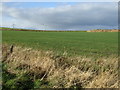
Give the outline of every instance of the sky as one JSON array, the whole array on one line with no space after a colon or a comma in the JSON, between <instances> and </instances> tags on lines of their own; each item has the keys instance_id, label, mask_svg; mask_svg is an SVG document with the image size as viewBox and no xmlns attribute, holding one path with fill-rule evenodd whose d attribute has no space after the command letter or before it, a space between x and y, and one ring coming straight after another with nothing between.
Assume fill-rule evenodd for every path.
<instances>
[{"instance_id":1,"label":"sky","mask_svg":"<svg viewBox=\"0 0 120 90\"><path fill-rule=\"evenodd\" d=\"M0 8L0 13L2 13L2 17L0 17L0 20L2 20L2 24L0 21L0 25L1 25L4 27L12 27L13 24L15 24L15 27L18 28L23 28L41 30L81 30L100 29L117 29L118 27L118 3L116 2L3 2L2 4L2 8Z\"/></svg>"},{"instance_id":2,"label":"sky","mask_svg":"<svg viewBox=\"0 0 120 90\"><path fill-rule=\"evenodd\" d=\"M59 0L61 1L57 0L0 0L3 2L118 2L120 0Z\"/></svg>"}]
</instances>

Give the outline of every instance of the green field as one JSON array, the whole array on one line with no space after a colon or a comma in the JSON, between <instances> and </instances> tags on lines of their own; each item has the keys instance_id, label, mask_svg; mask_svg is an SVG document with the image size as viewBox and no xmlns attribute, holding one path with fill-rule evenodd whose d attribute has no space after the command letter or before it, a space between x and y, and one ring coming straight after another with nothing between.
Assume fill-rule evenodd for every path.
<instances>
[{"instance_id":1,"label":"green field","mask_svg":"<svg viewBox=\"0 0 120 90\"><path fill-rule=\"evenodd\" d=\"M2 72L3 70L2 77L3 75L2 82L2 86L4 90L8 90L7 87L11 90L14 88L16 89L20 89L22 90L26 88L32 89L47 88L56 88L54 87L63 88L75 88L75 90L81 88L118 88L118 55L117 57L118 51L118 33L116 32L45 32L23 31L6 31L5 29L2 33L3 46L2 49ZM67 55L63 55L64 51L68 53L68 57ZM43 50L47 51L50 50L54 52L49 52L47 53ZM15 46L12 50L11 48L11 44ZM28 47L32 48L34 49L28 49L30 48Z\"/></svg>"},{"instance_id":2,"label":"green field","mask_svg":"<svg viewBox=\"0 0 120 90\"><path fill-rule=\"evenodd\" d=\"M118 52L118 33L116 32L36 32L28 31L30 32L24 31L2 31L3 39L3 43L14 44L22 45L24 46L31 47L36 49L45 50L51 50L56 52L59 53L67 52L69 56L70 55L80 55L95 56L99 55L100 56L107 56L115 54L119 53Z\"/></svg>"}]
</instances>

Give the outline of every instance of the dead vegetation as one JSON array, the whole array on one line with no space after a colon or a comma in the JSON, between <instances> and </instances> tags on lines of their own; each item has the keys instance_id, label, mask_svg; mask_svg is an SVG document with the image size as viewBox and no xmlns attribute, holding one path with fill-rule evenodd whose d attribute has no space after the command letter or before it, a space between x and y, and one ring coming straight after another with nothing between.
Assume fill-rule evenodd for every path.
<instances>
[{"instance_id":1,"label":"dead vegetation","mask_svg":"<svg viewBox=\"0 0 120 90\"><path fill-rule=\"evenodd\" d=\"M74 57L76 58L71 57L67 57L66 53L61 56L57 55L54 55L52 51L40 51L34 50L30 48L23 48L19 46L9 46L6 44L4 44L3 47L2 52L3 50L3 57L2 62L7 65L7 68L8 72L18 75L22 75L22 74L26 73L30 76L34 76L34 81L38 79L41 80L48 80L46 81L50 82L50 87L53 88L71 88L69 87L78 88L118 88L118 57L116 56L111 56L107 58L100 57L99 59L93 60L93 58L79 57ZM11 51L12 48L12 53Z\"/></svg>"},{"instance_id":2,"label":"dead vegetation","mask_svg":"<svg viewBox=\"0 0 120 90\"><path fill-rule=\"evenodd\" d=\"M98 29L96 30L90 30L86 32L120 32L120 30L116 29Z\"/></svg>"}]
</instances>

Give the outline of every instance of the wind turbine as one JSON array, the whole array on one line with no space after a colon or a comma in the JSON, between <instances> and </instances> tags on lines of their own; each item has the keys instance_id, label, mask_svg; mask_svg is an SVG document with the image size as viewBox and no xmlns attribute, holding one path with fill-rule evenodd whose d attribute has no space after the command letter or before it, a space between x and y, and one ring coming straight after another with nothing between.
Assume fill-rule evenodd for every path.
<instances>
[{"instance_id":1,"label":"wind turbine","mask_svg":"<svg viewBox=\"0 0 120 90\"><path fill-rule=\"evenodd\" d=\"M15 28L15 24L13 24L12 27Z\"/></svg>"},{"instance_id":2,"label":"wind turbine","mask_svg":"<svg viewBox=\"0 0 120 90\"><path fill-rule=\"evenodd\" d=\"M44 24L41 25L43 25L45 29L44 30L48 29L46 27L48 26Z\"/></svg>"}]
</instances>

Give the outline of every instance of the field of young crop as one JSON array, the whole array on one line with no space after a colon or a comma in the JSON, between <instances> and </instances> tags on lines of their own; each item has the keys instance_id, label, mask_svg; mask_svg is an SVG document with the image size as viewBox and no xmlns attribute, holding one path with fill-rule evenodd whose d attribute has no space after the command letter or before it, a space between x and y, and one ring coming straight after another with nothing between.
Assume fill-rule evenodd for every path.
<instances>
[{"instance_id":1,"label":"field of young crop","mask_svg":"<svg viewBox=\"0 0 120 90\"><path fill-rule=\"evenodd\" d=\"M2 77L2 83L3 89L8 90L7 88L18 88L22 89L27 88L31 89L40 88L118 88L118 58L117 53L118 55L118 33L116 32L44 32L22 31L2 31L2 38L3 42L2 51Z\"/></svg>"},{"instance_id":2,"label":"field of young crop","mask_svg":"<svg viewBox=\"0 0 120 90\"><path fill-rule=\"evenodd\" d=\"M50 50L54 51L58 53L62 53L65 52L69 55L76 55L95 56L99 55L100 56L108 56L113 54L117 54L118 52L118 33L116 32L36 32L28 31L30 32L22 31L2 31L3 39L3 43L15 44L22 45L27 47L31 47L36 49L45 50Z\"/></svg>"}]
</instances>

